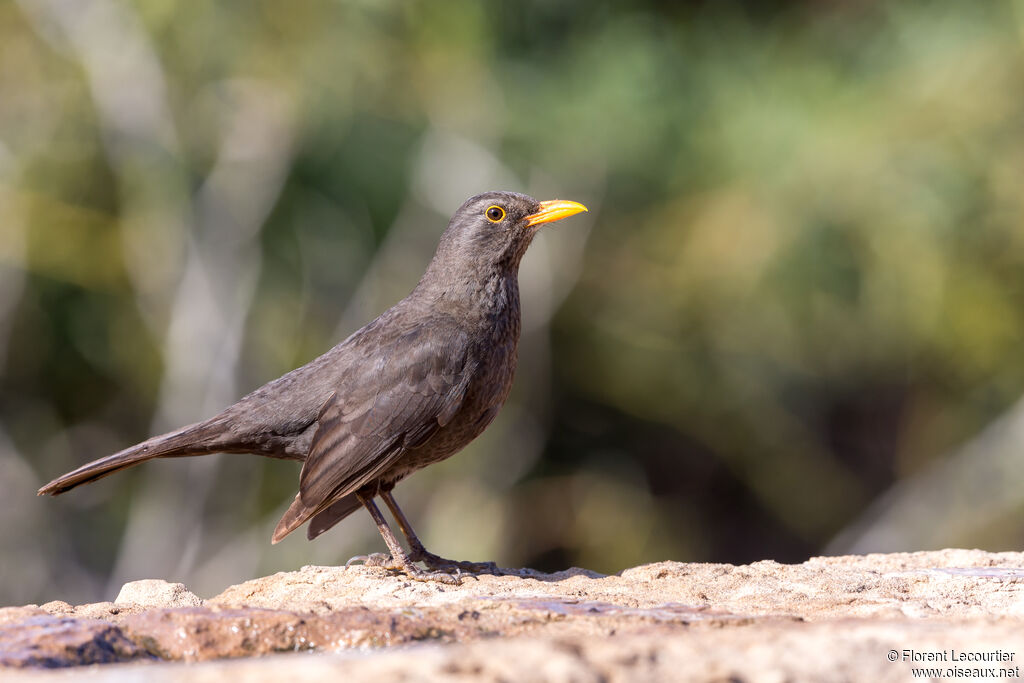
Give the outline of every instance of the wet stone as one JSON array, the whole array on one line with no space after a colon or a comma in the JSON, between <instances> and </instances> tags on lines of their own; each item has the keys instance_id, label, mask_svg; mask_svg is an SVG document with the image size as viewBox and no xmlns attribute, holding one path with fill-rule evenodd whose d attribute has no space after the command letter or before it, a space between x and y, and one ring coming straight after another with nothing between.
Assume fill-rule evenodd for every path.
<instances>
[{"instance_id":1,"label":"wet stone","mask_svg":"<svg viewBox=\"0 0 1024 683\"><path fill-rule=\"evenodd\" d=\"M125 637L120 628L104 621L89 619L65 618L43 615L30 617L17 622L0 625L0 667L34 667L51 668L130 661L150 657L147 653Z\"/></svg>"},{"instance_id":2,"label":"wet stone","mask_svg":"<svg viewBox=\"0 0 1024 683\"><path fill-rule=\"evenodd\" d=\"M153 610L127 616L121 624L125 634L152 655L168 660L199 661L264 655L287 652L335 652L353 649L371 649L425 641L446 642L473 638L492 633L497 625L462 619L460 615L448 611L426 610L375 611L364 608L343 609L325 615L303 614L282 610L254 609L183 608L179 609ZM502 621L507 627L509 619L502 616Z\"/></svg>"}]
</instances>

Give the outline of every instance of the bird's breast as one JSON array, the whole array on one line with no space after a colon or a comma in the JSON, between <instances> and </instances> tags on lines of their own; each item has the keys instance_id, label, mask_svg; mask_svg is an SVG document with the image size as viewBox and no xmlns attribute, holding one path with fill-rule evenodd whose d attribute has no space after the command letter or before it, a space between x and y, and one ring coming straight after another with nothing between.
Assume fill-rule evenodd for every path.
<instances>
[{"instance_id":1,"label":"bird's breast","mask_svg":"<svg viewBox=\"0 0 1024 683\"><path fill-rule=\"evenodd\" d=\"M480 349L475 360L473 373L466 390L462 405L454 420L447 426L464 436L466 444L481 433L495 417L508 396L512 386L517 363L517 347L518 335L514 338L488 339Z\"/></svg>"}]
</instances>

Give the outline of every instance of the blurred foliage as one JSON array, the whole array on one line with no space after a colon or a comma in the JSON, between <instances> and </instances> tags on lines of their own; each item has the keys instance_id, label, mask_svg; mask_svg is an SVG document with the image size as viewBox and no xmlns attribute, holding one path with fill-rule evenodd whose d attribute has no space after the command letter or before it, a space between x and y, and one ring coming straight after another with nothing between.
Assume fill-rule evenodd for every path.
<instances>
[{"instance_id":1,"label":"blurred foliage","mask_svg":"<svg viewBox=\"0 0 1024 683\"><path fill-rule=\"evenodd\" d=\"M241 455L153 463L51 501L33 498L35 488L58 474L159 431L198 419L328 348L406 293L422 271L448 215L470 194L498 188L583 200L593 212L540 237L524 263L524 334L519 382L500 420L465 453L409 479L397 493L435 553L550 569L576 564L603 571L664 559L714 561L799 560L821 550L886 491L931 471L1016 403L1024 385L1024 99L1024 4L1017 2L841 3L627 2L165 2L21 0L0 4L0 509L0 604L112 598L121 581L158 574L207 593L260 572L342 560L380 546L370 521L359 514L313 545L297 537L271 549L269 531L296 489L298 467ZM937 530L957 519L956 532L900 536L899 550L937 544L1021 547L1024 462L1011 447L961 499L920 503ZM1009 507L970 516L999 491Z\"/></svg>"}]
</instances>

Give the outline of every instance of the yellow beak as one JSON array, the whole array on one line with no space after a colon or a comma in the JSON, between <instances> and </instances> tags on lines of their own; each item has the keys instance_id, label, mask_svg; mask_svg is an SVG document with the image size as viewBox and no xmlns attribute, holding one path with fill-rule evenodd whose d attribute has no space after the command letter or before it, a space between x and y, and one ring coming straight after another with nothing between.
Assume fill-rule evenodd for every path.
<instances>
[{"instance_id":1,"label":"yellow beak","mask_svg":"<svg viewBox=\"0 0 1024 683\"><path fill-rule=\"evenodd\" d=\"M540 210L533 214L527 216L528 221L526 226L532 226L555 221L563 219L581 212L586 212L589 210L583 205L574 201L553 200L540 202Z\"/></svg>"}]
</instances>

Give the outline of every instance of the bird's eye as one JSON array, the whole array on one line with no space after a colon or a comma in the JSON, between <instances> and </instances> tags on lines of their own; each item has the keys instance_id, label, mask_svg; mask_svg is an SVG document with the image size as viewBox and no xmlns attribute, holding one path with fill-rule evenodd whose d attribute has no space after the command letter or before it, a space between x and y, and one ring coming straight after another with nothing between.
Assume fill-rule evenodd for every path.
<instances>
[{"instance_id":1,"label":"bird's eye","mask_svg":"<svg viewBox=\"0 0 1024 683\"><path fill-rule=\"evenodd\" d=\"M496 223L504 219L506 213L504 209L496 205L492 205L486 210L485 214L489 221Z\"/></svg>"}]
</instances>

